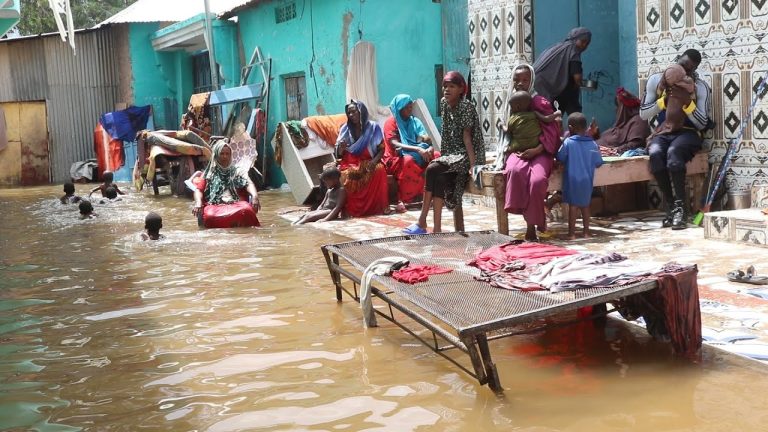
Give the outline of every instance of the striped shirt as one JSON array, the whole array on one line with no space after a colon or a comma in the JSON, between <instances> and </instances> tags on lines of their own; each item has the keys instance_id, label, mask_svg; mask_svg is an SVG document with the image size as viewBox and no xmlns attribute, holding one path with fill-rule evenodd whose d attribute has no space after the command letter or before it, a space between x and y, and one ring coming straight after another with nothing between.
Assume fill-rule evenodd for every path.
<instances>
[{"instance_id":1,"label":"striped shirt","mask_svg":"<svg viewBox=\"0 0 768 432\"><path fill-rule=\"evenodd\" d=\"M695 81L695 93L692 100L696 103L696 108L691 114L687 114L686 125L701 131L705 130L710 123L712 116L712 92L708 84L696 76ZM649 77L646 86L639 113L640 117L649 122L655 116L660 115L659 123L661 123L665 115L665 110L661 110L657 104L657 100L660 96L657 92L657 88L664 72L659 72Z\"/></svg>"}]
</instances>

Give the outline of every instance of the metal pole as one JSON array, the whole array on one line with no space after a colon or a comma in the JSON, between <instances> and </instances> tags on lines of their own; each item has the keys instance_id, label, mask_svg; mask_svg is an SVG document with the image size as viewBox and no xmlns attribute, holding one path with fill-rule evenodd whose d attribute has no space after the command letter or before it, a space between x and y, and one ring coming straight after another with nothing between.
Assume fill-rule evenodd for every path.
<instances>
[{"instance_id":1,"label":"metal pole","mask_svg":"<svg viewBox=\"0 0 768 432\"><path fill-rule=\"evenodd\" d=\"M212 23L210 17L210 13L209 0L204 0L205 18L206 37L207 41L211 76L211 82L212 90L219 90L218 73L218 68L215 57L214 39L212 29Z\"/></svg>"}]
</instances>

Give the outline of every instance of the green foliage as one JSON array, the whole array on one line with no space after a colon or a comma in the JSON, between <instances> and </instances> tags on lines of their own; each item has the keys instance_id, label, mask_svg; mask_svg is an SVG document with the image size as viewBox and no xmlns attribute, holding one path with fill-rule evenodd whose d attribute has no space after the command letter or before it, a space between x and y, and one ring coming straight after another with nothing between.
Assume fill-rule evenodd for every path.
<instances>
[{"instance_id":1,"label":"green foliage","mask_svg":"<svg viewBox=\"0 0 768 432\"><path fill-rule=\"evenodd\" d=\"M89 28L110 17L135 2L137 0L70 0L75 28L78 29ZM57 31L53 12L50 8L48 0L21 0L21 17L18 27L21 35L33 35Z\"/></svg>"}]
</instances>

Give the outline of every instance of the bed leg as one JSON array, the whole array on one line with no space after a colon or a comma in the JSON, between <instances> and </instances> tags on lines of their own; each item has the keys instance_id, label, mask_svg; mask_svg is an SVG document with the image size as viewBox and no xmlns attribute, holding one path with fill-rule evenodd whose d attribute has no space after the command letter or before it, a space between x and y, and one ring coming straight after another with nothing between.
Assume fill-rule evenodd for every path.
<instances>
[{"instance_id":1,"label":"bed leg","mask_svg":"<svg viewBox=\"0 0 768 432\"><path fill-rule=\"evenodd\" d=\"M501 385L495 364L492 361L487 339L486 334L482 333L475 336L480 353L487 377L489 387L495 392L500 393L504 391Z\"/></svg>"},{"instance_id":2,"label":"bed leg","mask_svg":"<svg viewBox=\"0 0 768 432\"><path fill-rule=\"evenodd\" d=\"M496 206L497 230L500 234L507 235L509 234L508 215L504 208L504 201L499 202L497 199Z\"/></svg>"},{"instance_id":3,"label":"bed leg","mask_svg":"<svg viewBox=\"0 0 768 432\"><path fill-rule=\"evenodd\" d=\"M486 384L488 381L482 359L476 345L475 338L472 336L468 337L462 337L461 340L467 348L467 352L470 358L476 377L481 385Z\"/></svg>"},{"instance_id":4,"label":"bed leg","mask_svg":"<svg viewBox=\"0 0 768 432\"><path fill-rule=\"evenodd\" d=\"M497 223L497 229L500 234L507 235L509 234L508 220L508 216L505 210L506 182L503 174L497 173L493 178L493 193L495 200L495 204Z\"/></svg>"},{"instance_id":5,"label":"bed leg","mask_svg":"<svg viewBox=\"0 0 768 432\"><path fill-rule=\"evenodd\" d=\"M453 211L454 224L454 228L456 232L465 232L463 213L463 208L459 204Z\"/></svg>"},{"instance_id":6,"label":"bed leg","mask_svg":"<svg viewBox=\"0 0 768 432\"><path fill-rule=\"evenodd\" d=\"M336 297L338 302L342 302L342 294L340 276L338 272L334 270L331 263L338 265L339 263L338 254L333 254L332 260L327 249L325 247L321 248L321 249L325 258L327 266L329 271L336 290Z\"/></svg>"}]
</instances>

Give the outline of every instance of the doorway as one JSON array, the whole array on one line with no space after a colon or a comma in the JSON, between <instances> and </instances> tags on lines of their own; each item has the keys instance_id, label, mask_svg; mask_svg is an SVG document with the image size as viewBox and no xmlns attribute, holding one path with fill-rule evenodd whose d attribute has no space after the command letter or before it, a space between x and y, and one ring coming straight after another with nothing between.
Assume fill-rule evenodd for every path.
<instances>
[{"instance_id":1,"label":"doorway","mask_svg":"<svg viewBox=\"0 0 768 432\"><path fill-rule=\"evenodd\" d=\"M51 176L46 102L42 101L35 102L12 102L0 103L0 108L4 113L6 125L7 146L0 153L0 186L28 186L50 184Z\"/></svg>"},{"instance_id":2,"label":"doorway","mask_svg":"<svg viewBox=\"0 0 768 432\"><path fill-rule=\"evenodd\" d=\"M304 75L300 75L296 76L284 77L286 116L287 120L300 120L307 116L306 84Z\"/></svg>"}]
</instances>

